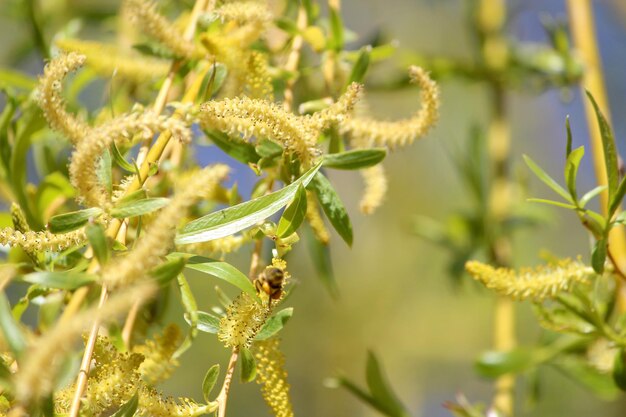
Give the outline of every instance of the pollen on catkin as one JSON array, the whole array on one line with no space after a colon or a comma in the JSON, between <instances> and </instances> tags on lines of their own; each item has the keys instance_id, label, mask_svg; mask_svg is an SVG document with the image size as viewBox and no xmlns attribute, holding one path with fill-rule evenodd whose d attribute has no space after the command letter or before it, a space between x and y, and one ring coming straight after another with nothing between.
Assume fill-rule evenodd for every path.
<instances>
[{"instance_id":1,"label":"pollen on catkin","mask_svg":"<svg viewBox=\"0 0 626 417\"><path fill-rule=\"evenodd\" d=\"M182 35L165 17L158 13L156 2L145 0L124 0L125 11L132 21L138 24L146 34L154 38L169 49L178 56L190 59L197 57L197 52L194 44L184 39Z\"/></svg>"},{"instance_id":2,"label":"pollen on catkin","mask_svg":"<svg viewBox=\"0 0 626 417\"><path fill-rule=\"evenodd\" d=\"M272 338L270 339L256 342L253 349L256 361L257 371L256 382L262 386L262 394L265 401L276 417L293 417L293 411L290 396L290 387L287 381L287 373L285 369L285 357L279 349L279 338Z\"/></svg>"},{"instance_id":3,"label":"pollen on catkin","mask_svg":"<svg viewBox=\"0 0 626 417\"><path fill-rule=\"evenodd\" d=\"M9 228L0 229L0 245L7 245L12 247L19 246L27 252L34 252L47 250L54 251L61 251L73 246L80 245L84 243L86 239L84 229L80 229L62 234L53 234L47 231L41 231L37 232L31 231L22 232Z\"/></svg>"},{"instance_id":4,"label":"pollen on catkin","mask_svg":"<svg viewBox=\"0 0 626 417\"><path fill-rule=\"evenodd\" d=\"M434 125L438 119L439 99L439 93L437 85L422 68L414 66L409 68L410 80L421 88L421 107L413 117L397 121L380 121L368 118L355 117L340 125L340 131L345 134L349 134L354 144L371 143L377 146L387 146L392 149L399 146L409 145L415 140L425 135Z\"/></svg>"},{"instance_id":5,"label":"pollen on catkin","mask_svg":"<svg viewBox=\"0 0 626 417\"><path fill-rule=\"evenodd\" d=\"M62 83L67 74L79 68L84 64L86 57L77 53L71 52L66 54L64 53L53 59L45 66L44 73L39 79L38 94L38 102L49 125L52 129L61 133L74 143L78 142L82 137L86 135L90 128L88 124L67 112L65 108L65 102L62 96Z\"/></svg>"},{"instance_id":6,"label":"pollen on catkin","mask_svg":"<svg viewBox=\"0 0 626 417\"><path fill-rule=\"evenodd\" d=\"M260 2L240 1L223 4L213 12L215 15L220 17L224 21L233 21L241 25L253 23L264 25L271 23L273 16L267 6Z\"/></svg>"},{"instance_id":7,"label":"pollen on catkin","mask_svg":"<svg viewBox=\"0 0 626 417\"><path fill-rule=\"evenodd\" d=\"M330 234L327 228L321 215L317 200L315 196L311 191L306 191L307 201L307 206L306 217L313 232L317 240L324 244L328 244L330 240Z\"/></svg>"},{"instance_id":8,"label":"pollen on catkin","mask_svg":"<svg viewBox=\"0 0 626 417\"><path fill-rule=\"evenodd\" d=\"M77 188L81 200L85 205L107 208L112 204L103 187L98 181L97 168L97 161L105 150L117 139L122 138L128 140L132 139L133 135L139 133L145 138L150 138L155 132L168 131L176 138L182 142L187 143L191 141L191 131L187 128L186 123L173 117L168 117L148 111L141 113L131 113L117 117L91 130L85 138L79 142L71 158L69 170L71 183Z\"/></svg>"},{"instance_id":9,"label":"pollen on catkin","mask_svg":"<svg viewBox=\"0 0 626 417\"><path fill-rule=\"evenodd\" d=\"M178 361L173 356L183 339L182 334L179 327L175 325L169 325L164 329L163 333L155 336L153 340L148 340L143 344L134 346L132 352L143 355L144 359L138 369L138 371L144 381L150 385L154 385L167 379L178 365Z\"/></svg>"},{"instance_id":10,"label":"pollen on catkin","mask_svg":"<svg viewBox=\"0 0 626 417\"><path fill-rule=\"evenodd\" d=\"M252 341L267 319L270 313L269 309L259 303L246 293L242 293L234 299L227 309L226 315L221 319L218 334L218 339L225 344L226 347L236 347L240 346L249 347Z\"/></svg>"},{"instance_id":11,"label":"pollen on catkin","mask_svg":"<svg viewBox=\"0 0 626 417\"><path fill-rule=\"evenodd\" d=\"M382 204L388 188L387 180L383 166L379 164L359 171L363 178L365 186L364 192L359 204L361 212L365 214L371 214Z\"/></svg>"},{"instance_id":12,"label":"pollen on catkin","mask_svg":"<svg viewBox=\"0 0 626 417\"><path fill-rule=\"evenodd\" d=\"M530 300L539 302L549 298L553 298L561 292L569 291L575 283L589 283L589 278L595 274L592 269L581 262L569 259L565 259L552 264L545 265L534 268L523 268L519 272L506 268L495 268L489 265L476 261L466 262L465 269L472 277L500 295L509 297L515 300Z\"/></svg>"},{"instance_id":13,"label":"pollen on catkin","mask_svg":"<svg viewBox=\"0 0 626 417\"><path fill-rule=\"evenodd\" d=\"M132 282L145 276L149 271L160 263L162 258L172 246L178 224L185 215L188 209L205 193L207 188L215 187L227 176L229 169L224 165L215 165L203 169L172 197L171 202L159 212L157 216L146 231L136 242L134 247L130 252L114 262L110 262L105 268L102 273L103 282L111 289L131 284Z\"/></svg>"},{"instance_id":14,"label":"pollen on catkin","mask_svg":"<svg viewBox=\"0 0 626 417\"><path fill-rule=\"evenodd\" d=\"M54 386L56 371L61 364L60 360L73 346L76 337L97 320L106 321L128 311L132 305L137 303L141 304L151 297L155 290L154 284L145 282L119 292L110 297L102 307L92 307L72 317L63 323L57 325L48 332L34 341L29 348L27 355L28 360L23 361L19 370L15 377L15 394L17 399L24 404L34 399L43 397L51 392Z\"/></svg>"},{"instance_id":15,"label":"pollen on catkin","mask_svg":"<svg viewBox=\"0 0 626 417\"><path fill-rule=\"evenodd\" d=\"M322 130L328 129L332 125L341 124L347 121L353 109L362 96L363 89L363 85L353 82L347 88L345 93L341 95L337 101L328 107L320 111L313 114L311 118L317 129Z\"/></svg>"},{"instance_id":16,"label":"pollen on catkin","mask_svg":"<svg viewBox=\"0 0 626 417\"><path fill-rule=\"evenodd\" d=\"M145 82L146 80L164 77L169 71L169 63L164 60L148 57L132 51L123 51L114 45L91 41L86 41L75 39L60 39L54 42L62 50L80 53L86 57L86 65L90 67L97 73L105 77L110 77L114 73L118 76L138 83Z\"/></svg>"}]
</instances>

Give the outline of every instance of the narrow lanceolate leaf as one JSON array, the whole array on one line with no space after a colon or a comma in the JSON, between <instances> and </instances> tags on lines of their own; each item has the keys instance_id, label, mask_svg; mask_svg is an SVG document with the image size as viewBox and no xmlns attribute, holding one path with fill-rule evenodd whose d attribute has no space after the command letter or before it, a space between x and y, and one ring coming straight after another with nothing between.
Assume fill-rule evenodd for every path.
<instances>
[{"instance_id":1,"label":"narrow lanceolate leaf","mask_svg":"<svg viewBox=\"0 0 626 417\"><path fill-rule=\"evenodd\" d=\"M117 218L127 218L139 216L147 214L166 206L171 201L167 198L148 198L146 199L120 203L110 211L111 216Z\"/></svg>"},{"instance_id":2,"label":"narrow lanceolate leaf","mask_svg":"<svg viewBox=\"0 0 626 417\"><path fill-rule=\"evenodd\" d=\"M55 272L47 271L45 272L36 272L25 275L20 278L24 281L33 284L38 284L45 287L66 290L72 290L97 281L98 277L95 275L84 273L66 271L64 272Z\"/></svg>"},{"instance_id":3,"label":"narrow lanceolate leaf","mask_svg":"<svg viewBox=\"0 0 626 417\"><path fill-rule=\"evenodd\" d=\"M330 32L329 45L330 49L334 50L338 52L342 50L344 45L344 32L342 20L341 16L338 10L332 7L329 8Z\"/></svg>"},{"instance_id":4,"label":"narrow lanceolate leaf","mask_svg":"<svg viewBox=\"0 0 626 417\"><path fill-rule=\"evenodd\" d=\"M566 130L567 134L566 153L566 158L568 158L572 150L572 136L570 123L569 116L567 116L566 119Z\"/></svg>"},{"instance_id":5,"label":"narrow lanceolate leaf","mask_svg":"<svg viewBox=\"0 0 626 417\"><path fill-rule=\"evenodd\" d=\"M220 373L220 368L219 364L215 364L208 370L206 374L202 384L202 388L203 394L205 401L210 402L210 394L215 385Z\"/></svg>"},{"instance_id":6,"label":"narrow lanceolate leaf","mask_svg":"<svg viewBox=\"0 0 626 417\"><path fill-rule=\"evenodd\" d=\"M111 417L130 417L134 416L139 404L139 400L138 393L135 393L131 399L120 407Z\"/></svg>"},{"instance_id":7,"label":"narrow lanceolate leaf","mask_svg":"<svg viewBox=\"0 0 626 417\"><path fill-rule=\"evenodd\" d=\"M253 355L249 349L242 346L240 350L241 358L241 381L245 383L250 382L254 380L256 376L256 363Z\"/></svg>"},{"instance_id":8,"label":"narrow lanceolate leaf","mask_svg":"<svg viewBox=\"0 0 626 417\"><path fill-rule=\"evenodd\" d=\"M173 355L174 358L180 357L190 346L197 333L198 327L198 314L197 303L190 287L186 279L182 273L177 275L177 281L179 285L181 300L185 313L184 316L190 327L188 334L182 344Z\"/></svg>"},{"instance_id":9,"label":"narrow lanceolate leaf","mask_svg":"<svg viewBox=\"0 0 626 417\"><path fill-rule=\"evenodd\" d=\"M387 384L376 356L372 352L368 352L368 355L366 369L366 376L367 384L372 395L388 412L390 416L399 416L408 415L403 405L395 395L392 390Z\"/></svg>"},{"instance_id":10,"label":"narrow lanceolate leaf","mask_svg":"<svg viewBox=\"0 0 626 417\"><path fill-rule=\"evenodd\" d=\"M352 82L363 83L364 78L367 71L369 67L370 61L370 55L373 48L369 45L368 45L360 49L359 55L356 61L349 78L347 85L350 85Z\"/></svg>"},{"instance_id":11,"label":"narrow lanceolate leaf","mask_svg":"<svg viewBox=\"0 0 626 417\"><path fill-rule=\"evenodd\" d=\"M91 218L96 218L102 214L102 209L95 207L87 209L58 215L50 218L48 225L50 232L55 233L65 233L79 228L86 224Z\"/></svg>"},{"instance_id":12,"label":"narrow lanceolate leaf","mask_svg":"<svg viewBox=\"0 0 626 417\"><path fill-rule=\"evenodd\" d=\"M181 253L176 252L167 256L170 260L181 256L186 258L186 268L203 273L208 274L225 281L235 286L248 294L260 302L259 298L253 285L246 275L233 266L225 262L214 260L209 258Z\"/></svg>"},{"instance_id":13,"label":"narrow lanceolate leaf","mask_svg":"<svg viewBox=\"0 0 626 417\"><path fill-rule=\"evenodd\" d=\"M176 244L182 244L208 241L231 235L237 232L254 225L275 213L287 204L294 197L300 186L306 186L312 179L322 165L318 163L300 178L289 185L278 191L207 215L189 223L180 231L176 239Z\"/></svg>"},{"instance_id":14,"label":"narrow lanceolate leaf","mask_svg":"<svg viewBox=\"0 0 626 417\"><path fill-rule=\"evenodd\" d=\"M254 340L264 340L269 338L277 334L284 326L287 322L293 315L293 308L286 308L281 310L267 320L256 336Z\"/></svg>"},{"instance_id":15,"label":"narrow lanceolate leaf","mask_svg":"<svg viewBox=\"0 0 626 417\"><path fill-rule=\"evenodd\" d=\"M136 169L134 165L128 162L120 152L114 142L110 149L113 160L117 165L125 171L131 173L135 173Z\"/></svg>"},{"instance_id":16,"label":"narrow lanceolate leaf","mask_svg":"<svg viewBox=\"0 0 626 417\"><path fill-rule=\"evenodd\" d=\"M353 239L352 226L347 211L336 192L326 177L319 172L311 183L311 187L315 190L318 200L324 212L337 232L348 245L351 246Z\"/></svg>"},{"instance_id":17,"label":"narrow lanceolate leaf","mask_svg":"<svg viewBox=\"0 0 626 417\"><path fill-rule=\"evenodd\" d=\"M577 197L576 182L578 170L582 159L584 155L584 147L581 146L570 152L567 158L565 166L564 175L566 182L567 187L570 194L573 200L576 201Z\"/></svg>"},{"instance_id":18,"label":"narrow lanceolate leaf","mask_svg":"<svg viewBox=\"0 0 626 417\"><path fill-rule=\"evenodd\" d=\"M347 170L354 170L369 167L379 163L386 157L386 150L382 148L375 148L371 149L358 149L345 152L328 154L324 158L323 167Z\"/></svg>"},{"instance_id":19,"label":"narrow lanceolate leaf","mask_svg":"<svg viewBox=\"0 0 626 417\"><path fill-rule=\"evenodd\" d=\"M224 133L216 130L205 129L204 131L207 136L217 147L236 160L245 164L252 163L256 163L260 158L255 149L255 146L240 139L231 137Z\"/></svg>"},{"instance_id":20,"label":"narrow lanceolate leaf","mask_svg":"<svg viewBox=\"0 0 626 417\"><path fill-rule=\"evenodd\" d=\"M85 230L88 239L93 250L94 254L100 265L104 265L108 261L109 255L109 249L106 235L103 226L99 224L88 224Z\"/></svg>"},{"instance_id":21,"label":"narrow lanceolate leaf","mask_svg":"<svg viewBox=\"0 0 626 417\"><path fill-rule=\"evenodd\" d=\"M312 263L316 270L316 275L324 284L333 298L338 298L339 292L332 265L332 262L329 247L318 240L308 226L305 230L305 235Z\"/></svg>"},{"instance_id":22,"label":"narrow lanceolate leaf","mask_svg":"<svg viewBox=\"0 0 626 417\"><path fill-rule=\"evenodd\" d=\"M276 233L280 237L285 237L295 233L298 228L302 223L305 217L307 209L307 205L306 190L300 185L292 202L285 210L279 222Z\"/></svg>"},{"instance_id":23,"label":"narrow lanceolate leaf","mask_svg":"<svg viewBox=\"0 0 626 417\"><path fill-rule=\"evenodd\" d=\"M220 322L220 317L217 316L211 313L201 311L197 311L197 329L200 331L212 334L217 334L219 330ZM186 321L190 320L186 317L185 317Z\"/></svg>"},{"instance_id":24,"label":"narrow lanceolate leaf","mask_svg":"<svg viewBox=\"0 0 626 417\"><path fill-rule=\"evenodd\" d=\"M616 147L612 131L606 119L602 113L592 95L587 90L587 95L593 106L595 111L601 136L604 153L604 158L608 182L609 205L612 205L618 186L619 178L618 160Z\"/></svg>"},{"instance_id":25,"label":"narrow lanceolate leaf","mask_svg":"<svg viewBox=\"0 0 626 417\"><path fill-rule=\"evenodd\" d=\"M17 357L23 352L27 345L25 337L13 317L9 303L4 292L0 292L0 327L4 335L4 338L12 351Z\"/></svg>"},{"instance_id":26,"label":"narrow lanceolate leaf","mask_svg":"<svg viewBox=\"0 0 626 417\"><path fill-rule=\"evenodd\" d=\"M596 243L592 252L591 264L595 272L599 274L602 274L604 270L604 266L607 254L607 243L606 239L599 239Z\"/></svg>"},{"instance_id":27,"label":"narrow lanceolate leaf","mask_svg":"<svg viewBox=\"0 0 626 417\"><path fill-rule=\"evenodd\" d=\"M605 185L603 186L598 186L584 194L581 198L579 202L579 206L584 208L588 202L605 190L606 190L607 186Z\"/></svg>"},{"instance_id":28,"label":"narrow lanceolate leaf","mask_svg":"<svg viewBox=\"0 0 626 417\"><path fill-rule=\"evenodd\" d=\"M163 286L167 284L179 275L184 269L186 262L186 258L182 257L171 259L160 265L151 271L150 270L150 275L158 284Z\"/></svg>"},{"instance_id":29,"label":"narrow lanceolate leaf","mask_svg":"<svg viewBox=\"0 0 626 417\"><path fill-rule=\"evenodd\" d=\"M572 202L571 198L568 192L561 186L541 168L529 157L527 155L523 155L524 160L528 166L539 179L545 184L552 189L566 200Z\"/></svg>"}]
</instances>

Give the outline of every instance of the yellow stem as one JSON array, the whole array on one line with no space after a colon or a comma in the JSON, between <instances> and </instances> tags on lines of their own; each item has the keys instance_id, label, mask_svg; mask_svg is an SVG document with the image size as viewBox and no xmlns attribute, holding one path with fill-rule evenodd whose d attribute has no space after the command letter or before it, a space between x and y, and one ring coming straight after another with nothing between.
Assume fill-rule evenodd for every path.
<instances>
[{"instance_id":1,"label":"yellow stem","mask_svg":"<svg viewBox=\"0 0 626 417\"><path fill-rule=\"evenodd\" d=\"M300 60L300 54L304 39L301 33L307 27L307 17L305 8L301 5L298 12L296 25L299 31L292 41L292 46L284 69L288 72L294 72L298 69L298 65ZM293 77L288 80L284 93L284 98L283 107L285 111L290 112L292 109L294 97L293 94L293 88L298 77Z\"/></svg>"},{"instance_id":2,"label":"yellow stem","mask_svg":"<svg viewBox=\"0 0 626 417\"><path fill-rule=\"evenodd\" d=\"M218 405L218 417L225 417L227 400L235 368L238 358L239 351L239 347L233 347L231 355L226 373L221 390L217 397L216 401Z\"/></svg>"}]
</instances>

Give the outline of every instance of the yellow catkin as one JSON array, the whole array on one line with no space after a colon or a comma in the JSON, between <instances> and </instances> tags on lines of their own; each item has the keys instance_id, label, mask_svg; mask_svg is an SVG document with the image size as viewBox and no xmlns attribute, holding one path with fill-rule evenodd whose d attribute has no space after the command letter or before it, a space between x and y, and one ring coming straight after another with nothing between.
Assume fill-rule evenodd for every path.
<instances>
[{"instance_id":1,"label":"yellow catkin","mask_svg":"<svg viewBox=\"0 0 626 417\"><path fill-rule=\"evenodd\" d=\"M178 56L190 59L197 57L196 49L194 44L185 40L180 32L163 16L158 13L156 3L145 0L125 0L124 5L125 11L132 21L138 24L146 34L154 38L169 49Z\"/></svg>"},{"instance_id":2,"label":"yellow catkin","mask_svg":"<svg viewBox=\"0 0 626 417\"><path fill-rule=\"evenodd\" d=\"M365 186L364 193L360 201L360 209L363 214L371 214L382 204L388 188L387 180L383 166L380 164L361 170L360 172L364 180Z\"/></svg>"},{"instance_id":3,"label":"yellow catkin","mask_svg":"<svg viewBox=\"0 0 626 417\"><path fill-rule=\"evenodd\" d=\"M323 129L338 121L347 121L347 115L354 105L359 96L360 86L354 83L335 105L317 115L312 116L308 115L300 116L285 111L280 105L264 100L254 100L244 97L207 102L201 105L199 119L204 126L217 129L232 135L241 135L244 139L268 137L281 143L284 147L298 155L304 166L308 166L318 152L316 148L317 138Z\"/></svg>"},{"instance_id":4,"label":"yellow catkin","mask_svg":"<svg viewBox=\"0 0 626 417\"><path fill-rule=\"evenodd\" d=\"M224 21L233 21L241 25L253 23L264 25L271 23L273 16L267 6L261 2L241 1L235 2L225 3L214 11L215 15L220 17Z\"/></svg>"},{"instance_id":5,"label":"yellow catkin","mask_svg":"<svg viewBox=\"0 0 626 417\"><path fill-rule=\"evenodd\" d=\"M516 300L523 300L542 301L548 298L553 298L562 292L569 291L575 283L588 283L590 278L594 273L592 269L581 262L565 259L552 264L531 268L523 268L519 272L506 268L495 268L489 265L476 261L466 262L465 269L472 277L500 295L509 297Z\"/></svg>"},{"instance_id":6,"label":"yellow catkin","mask_svg":"<svg viewBox=\"0 0 626 417\"><path fill-rule=\"evenodd\" d=\"M63 79L71 72L77 69L85 63L86 56L71 52L72 53L62 54L49 62L44 69L44 74L39 78L38 95L38 101L43 113L51 128L62 133L73 143L78 142L90 129L88 125L65 111L65 103L61 95Z\"/></svg>"},{"instance_id":7,"label":"yellow catkin","mask_svg":"<svg viewBox=\"0 0 626 417\"><path fill-rule=\"evenodd\" d=\"M266 99L272 101L273 99L273 94L272 80L268 68L268 60L267 55L257 51L252 51L249 56L248 63L248 70L245 79L245 94L252 98Z\"/></svg>"},{"instance_id":8,"label":"yellow catkin","mask_svg":"<svg viewBox=\"0 0 626 417\"><path fill-rule=\"evenodd\" d=\"M391 148L408 145L417 139L425 135L438 119L439 95L437 84L431 80L426 71L419 67L413 66L408 70L412 82L417 84L421 89L421 108L413 117L398 121L380 121L368 118L355 117L340 125L341 133L349 134L354 144L370 143L379 146L387 146Z\"/></svg>"},{"instance_id":9,"label":"yellow catkin","mask_svg":"<svg viewBox=\"0 0 626 417\"><path fill-rule=\"evenodd\" d=\"M223 165L215 165L202 170L171 198L171 202L161 210L146 232L138 239L132 251L119 259L109 263L102 273L102 277L107 286L112 289L118 287L128 285L134 281L143 277L153 268L159 264L162 258L172 246L177 226L182 218L186 215L187 209L197 202L198 198L205 192L207 188L215 187L228 175L228 167Z\"/></svg>"},{"instance_id":10,"label":"yellow catkin","mask_svg":"<svg viewBox=\"0 0 626 417\"><path fill-rule=\"evenodd\" d=\"M15 394L17 399L25 404L34 399L42 397L51 392L54 386L54 378L61 359L73 347L76 337L89 327L97 320L106 321L126 312L136 303L142 303L151 297L155 290L155 286L150 283L143 283L113 295L102 307L92 307L74 316L62 324L55 327L32 343L27 353L27 359L21 363L21 367L15 378Z\"/></svg>"},{"instance_id":11,"label":"yellow catkin","mask_svg":"<svg viewBox=\"0 0 626 417\"><path fill-rule=\"evenodd\" d=\"M127 114L117 117L94 129L82 140L78 144L71 158L69 170L71 182L77 189L84 205L108 208L111 203L103 187L98 181L97 170L97 161L103 151L107 148L117 139L122 138L130 140L134 134L140 133L144 138L150 138L155 132L168 131L182 142L188 143L191 139L191 132L183 121L170 117L159 115L149 111L148 112Z\"/></svg>"},{"instance_id":12,"label":"yellow catkin","mask_svg":"<svg viewBox=\"0 0 626 417\"><path fill-rule=\"evenodd\" d=\"M116 76L139 83L146 82L146 80L160 78L164 77L169 72L169 63L164 60L154 58L150 58L138 53L131 51L123 51L114 45L91 41L86 41L75 39L59 39L54 43L62 50L80 53L86 57L86 65L90 67L99 74L105 77L111 77L114 72Z\"/></svg>"},{"instance_id":13,"label":"yellow catkin","mask_svg":"<svg viewBox=\"0 0 626 417\"><path fill-rule=\"evenodd\" d=\"M235 347L240 346L249 347L253 339L261 328L269 316L270 310L256 301L246 293L242 293L228 306L226 315L221 319L218 334L218 339L225 344L226 347Z\"/></svg>"},{"instance_id":14,"label":"yellow catkin","mask_svg":"<svg viewBox=\"0 0 626 417\"><path fill-rule=\"evenodd\" d=\"M153 340L149 340L144 344L138 345L133 348L133 352L143 355L144 359L138 370L142 379L150 385L154 385L167 379L178 365L178 361L172 357L183 339L180 329L175 325L170 325L166 327L161 335L156 335Z\"/></svg>"},{"instance_id":15,"label":"yellow catkin","mask_svg":"<svg viewBox=\"0 0 626 417\"><path fill-rule=\"evenodd\" d=\"M62 234L53 234L47 231L36 232L32 231L23 232L17 231L11 228L0 229L0 245L8 245L13 247L18 246L22 248L27 252L33 252L49 250L52 251L61 251L73 246L80 245L85 242L86 237L83 229L77 230Z\"/></svg>"},{"instance_id":16,"label":"yellow catkin","mask_svg":"<svg viewBox=\"0 0 626 417\"><path fill-rule=\"evenodd\" d=\"M317 240L324 244L328 244L330 240L330 234L328 230L320 213L316 197L311 191L306 191L307 201L307 208L306 217Z\"/></svg>"},{"instance_id":17,"label":"yellow catkin","mask_svg":"<svg viewBox=\"0 0 626 417\"><path fill-rule=\"evenodd\" d=\"M254 346L254 353L256 361L257 371L256 382L262 386L262 394L264 399L276 417L293 417L293 412L289 390L290 389L287 379L287 373L285 369L285 357L279 349L279 339L273 338L268 340L256 342Z\"/></svg>"}]
</instances>

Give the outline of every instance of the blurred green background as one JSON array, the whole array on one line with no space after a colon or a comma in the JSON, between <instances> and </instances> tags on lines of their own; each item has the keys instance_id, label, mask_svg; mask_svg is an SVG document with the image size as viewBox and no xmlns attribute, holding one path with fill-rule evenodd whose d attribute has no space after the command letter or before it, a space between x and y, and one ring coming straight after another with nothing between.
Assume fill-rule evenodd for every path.
<instances>
[{"instance_id":1,"label":"blurred green background","mask_svg":"<svg viewBox=\"0 0 626 417\"><path fill-rule=\"evenodd\" d=\"M296 309L282 336L297 417L329 416L373 416L378 414L344 391L326 388L323 381L339 372L363 384L366 351L371 348L384 363L389 380L414 416L434 417L450 415L441 405L463 392L470 400L490 401L491 383L475 375L472 368L476 355L490 347L493 296L466 280L457 288L446 274L447 254L414 235L413 217L419 214L443 221L452 212L467 207L465 195L449 155L462 149L473 124L486 122L488 105L484 85L447 80L441 84L442 104L440 123L427 137L409 148L390 154L384 163L391 183L385 205L372 216L363 216L357 209L363 185L358 174L333 172L331 176L351 214L355 233L355 245L349 250L335 234L332 243L332 258L341 293L340 300L332 300L316 277L303 244L290 257L290 271L299 285L288 303ZM364 40L381 31L391 39L396 39L402 49L443 56L469 57L472 52L466 19L465 2L449 0L343 0L344 22ZM569 113L576 147L588 143L580 93L573 89L570 101L563 101L560 92L533 93L529 91L516 92L508 96L514 145L512 152L515 170L530 178L531 196L547 197L551 193L530 176L520 156L526 153L557 178L561 178L565 144L564 119ZM594 2L599 38L618 146L622 146L626 131L626 119L620 116L626 107L626 78L623 70L626 58L626 3L622 0L598 0ZM548 366L540 371L540 398L537 405L518 402L519 416L623 416L626 400L603 402ZM517 265L537 264L539 250L545 248L562 257L588 253L588 240L572 213L550 209L551 223L516 236L514 257ZM42 57L33 51L29 24L19 0L0 1L0 64L37 75L43 70ZM96 34L93 23L105 31L114 29L109 19L118 2L90 0L41 0L36 7L48 18L43 36L48 39L74 19L84 19L80 36ZM225 365L228 353L212 335L200 334L193 348L182 357L180 369L163 388L167 393L201 398L201 381L208 367L217 362ZM509 1L508 35L524 41L546 41L539 19L542 13L565 17L564 1ZM391 119L409 115L418 105L419 91L409 90L370 93L366 96L373 114ZM267 415L256 384L233 385L228 412L230 416ZM519 343L533 344L541 334L528 305L518 305ZM215 304L214 282L192 275L188 276L203 311ZM594 180L588 156L579 179L581 189L592 189ZM249 257L249 249L228 259L245 270ZM181 309L172 298L170 318L184 326ZM248 169L239 165L237 174L245 181ZM519 386L520 398L527 397L523 381ZM212 160L212 155L199 155L199 160Z\"/></svg>"}]
</instances>

